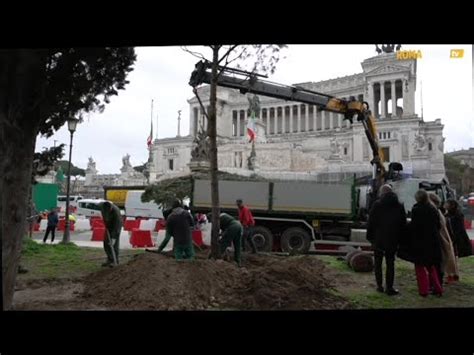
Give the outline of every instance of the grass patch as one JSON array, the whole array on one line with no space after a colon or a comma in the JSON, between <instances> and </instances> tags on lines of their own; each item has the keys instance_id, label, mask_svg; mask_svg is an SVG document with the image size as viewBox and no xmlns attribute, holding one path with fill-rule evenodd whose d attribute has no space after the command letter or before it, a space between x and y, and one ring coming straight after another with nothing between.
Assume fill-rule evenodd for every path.
<instances>
[{"instance_id":1,"label":"grass patch","mask_svg":"<svg viewBox=\"0 0 474 355\"><path fill-rule=\"evenodd\" d=\"M318 258L319 259L323 261L330 267L336 270L350 272L352 272L346 261L342 260L337 259L339 258L333 256L319 255Z\"/></svg>"},{"instance_id":2,"label":"grass patch","mask_svg":"<svg viewBox=\"0 0 474 355\"><path fill-rule=\"evenodd\" d=\"M439 298L431 295L426 298L419 296L414 268L413 264L400 260L396 260L395 283L395 287L399 288L401 294L397 296L389 296L376 292L373 274L361 273L357 273L353 271L342 261L333 256L317 256L334 272L335 284L336 285L334 293L345 298L357 309L386 309L409 308L440 308L463 307L474 307L474 266L474 257L468 257L459 259L460 279L458 283L450 285L445 285L443 297Z\"/></svg>"},{"instance_id":3,"label":"grass patch","mask_svg":"<svg viewBox=\"0 0 474 355\"><path fill-rule=\"evenodd\" d=\"M100 248L94 248L80 247L73 243L63 244L44 244L38 243L26 237L23 243L21 262L22 266L29 270L27 273L18 275L19 279L27 280L36 279L73 278L80 277L98 270L101 268L101 264L105 259L105 252ZM129 251L125 252L122 251L122 256L131 254ZM134 254L141 253L140 249L132 253Z\"/></svg>"}]
</instances>

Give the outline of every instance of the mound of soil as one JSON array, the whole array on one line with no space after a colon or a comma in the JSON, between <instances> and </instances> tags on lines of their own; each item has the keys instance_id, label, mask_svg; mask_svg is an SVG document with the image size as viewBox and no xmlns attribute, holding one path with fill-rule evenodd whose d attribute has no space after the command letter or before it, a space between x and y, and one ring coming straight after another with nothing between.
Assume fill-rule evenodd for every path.
<instances>
[{"instance_id":1,"label":"mound of soil","mask_svg":"<svg viewBox=\"0 0 474 355\"><path fill-rule=\"evenodd\" d=\"M94 304L110 309L157 310L200 310L219 309L242 310L293 310L338 309L344 308L348 305L344 300L330 292L331 284L325 276L325 266L321 261L311 256L299 256L285 257L266 255L248 255L244 261L244 268L239 268L232 262L208 260L200 256L197 260L178 262L168 256L150 253L146 253L137 256L128 263L112 269L102 270L89 276L84 282L84 290L82 297Z\"/></svg>"}]
</instances>

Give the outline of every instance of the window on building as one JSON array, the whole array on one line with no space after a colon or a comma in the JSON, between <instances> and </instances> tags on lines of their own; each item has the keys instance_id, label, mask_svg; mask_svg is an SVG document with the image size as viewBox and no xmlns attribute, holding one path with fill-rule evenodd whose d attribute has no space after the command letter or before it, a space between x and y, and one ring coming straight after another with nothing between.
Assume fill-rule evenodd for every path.
<instances>
[{"instance_id":1,"label":"window on building","mask_svg":"<svg viewBox=\"0 0 474 355\"><path fill-rule=\"evenodd\" d=\"M168 162L168 166L169 170L174 170L174 161L173 159L169 159Z\"/></svg>"},{"instance_id":2,"label":"window on building","mask_svg":"<svg viewBox=\"0 0 474 355\"><path fill-rule=\"evenodd\" d=\"M432 145L431 141L428 145L429 152L430 151L432 151Z\"/></svg>"},{"instance_id":3,"label":"window on building","mask_svg":"<svg viewBox=\"0 0 474 355\"><path fill-rule=\"evenodd\" d=\"M390 135L391 136L389 131L388 133L387 131L387 138L390 139Z\"/></svg>"},{"instance_id":4,"label":"window on building","mask_svg":"<svg viewBox=\"0 0 474 355\"><path fill-rule=\"evenodd\" d=\"M246 111L242 110L240 112L240 119L239 123L240 127L240 136L242 136L246 135L245 120L245 112Z\"/></svg>"},{"instance_id":5,"label":"window on building","mask_svg":"<svg viewBox=\"0 0 474 355\"><path fill-rule=\"evenodd\" d=\"M235 110L233 111L232 126L232 136L237 136L237 111Z\"/></svg>"},{"instance_id":6,"label":"window on building","mask_svg":"<svg viewBox=\"0 0 474 355\"><path fill-rule=\"evenodd\" d=\"M383 147L381 148L383 155L383 161L386 162L390 162L390 151L389 147Z\"/></svg>"},{"instance_id":7,"label":"window on building","mask_svg":"<svg viewBox=\"0 0 474 355\"><path fill-rule=\"evenodd\" d=\"M262 117L263 123L265 126L264 130L266 135L269 131L268 127L267 110L265 107L263 110L262 108Z\"/></svg>"},{"instance_id":8,"label":"window on building","mask_svg":"<svg viewBox=\"0 0 474 355\"><path fill-rule=\"evenodd\" d=\"M344 147L344 155L347 155L348 151L347 147Z\"/></svg>"}]
</instances>

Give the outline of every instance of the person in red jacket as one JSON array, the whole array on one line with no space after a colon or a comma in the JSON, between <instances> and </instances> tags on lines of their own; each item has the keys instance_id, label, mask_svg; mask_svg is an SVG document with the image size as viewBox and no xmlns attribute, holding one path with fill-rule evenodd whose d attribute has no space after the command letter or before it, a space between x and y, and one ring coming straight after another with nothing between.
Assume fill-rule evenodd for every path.
<instances>
[{"instance_id":1,"label":"person in red jacket","mask_svg":"<svg viewBox=\"0 0 474 355\"><path fill-rule=\"evenodd\" d=\"M238 199L236 202L239 210L239 220L242 225L244 230L243 233L242 249L245 250L246 241L249 242L252 249L252 253L258 253L254 242L252 238L252 233L253 227L255 223L253 216L249 208L244 205L242 199Z\"/></svg>"}]
</instances>

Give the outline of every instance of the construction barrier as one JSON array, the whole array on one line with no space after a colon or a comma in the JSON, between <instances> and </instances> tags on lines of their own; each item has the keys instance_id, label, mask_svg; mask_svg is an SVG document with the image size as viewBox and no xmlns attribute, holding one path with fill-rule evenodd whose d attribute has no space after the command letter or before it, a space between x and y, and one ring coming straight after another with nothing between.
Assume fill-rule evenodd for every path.
<instances>
[{"instance_id":1,"label":"construction barrier","mask_svg":"<svg viewBox=\"0 0 474 355\"><path fill-rule=\"evenodd\" d=\"M154 247L154 243L152 239L151 231L147 230L132 229L130 240L130 243L134 248L139 247Z\"/></svg>"},{"instance_id":2,"label":"construction barrier","mask_svg":"<svg viewBox=\"0 0 474 355\"><path fill-rule=\"evenodd\" d=\"M139 229L140 224L140 220L125 220L124 225L124 230L128 231L132 231L134 229Z\"/></svg>"},{"instance_id":3,"label":"construction barrier","mask_svg":"<svg viewBox=\"0 0 474 355\"><path fill-rule=\"evenodd\" d=\"M45 231L47 227L47 223L48 223L47 219L42 219L40 223L39 231Z\"/></svg>"},{"instance_id":4,"label":"construction barrier","mask_svg":"<svg viewBox=\"0 0 474 355\"><path fill-rule=\"evenodd\" d=\"M91 230L91 228L90 221L86 219L78 219L75 223L75 230L78 231Z\"/></svg>"},{"instance_id":5,"label":"construction barrier","mask_svg":"<svg viewBox=\"0 0 474 355\"><path fill-rule=\"evenodd\" d=\"M155 227L154 231L156 232L160 232L158 231L162 230L166 229L166 221L163 219L161 219L157 221Z\"/></svg>"},{"instance_id":6,"label":"construction barrier","mask_svg":"<svg viewBox=\"0 0 474 355\"><path fill-rule=\"evenodd\" d=\"M102 220L102 217L96 216L91 216L89 219L91 229L92 227L93 229L93 225L94 221L98 220Z\"/></svg>"},{"instance_id":7,"label":"construction barrier","mask_svg":"<svg viewBox=\"0 0 474 355\"><path fill-rule=\"evenodd\" d=\"M468 219L464 219L464 225L465 229L472 229L472 220Z\"/></svg>"},{"instance_id":8,"label":"construction barrier","mask_svg":"<svg viewBox=\"0 0 474 355\"><path fill-rule=\"evenodd\" d=\"M97 227L98 228L94 228L93 231L91 241L104 241L106 233L106 229L105 228Z\"/></svg>"},{"instance_id":9,"label":"construction barrier","mask_svg":"<svg viewBox=\"0 0 474 355\"><path fill-rule=\"evenodd\" d=\"M60 219L58 224L57 229L59 231L64 231L65 229L65 221L66 223L65 219ZM70 231L74 231L75 229L74 224L76 224L72 221L70 221L69 226L70 226L69 229Z\"/></svg>"},{"instance_id":10,"label":"construction barrier","mask_svg":"<svg viewBox=\"0 0 474 355\"><path fill-rule=\"evenodd\" d=\"M203 243L202 231L198 230L193 230L192 233L192 238L195 244L202 247Z\"/></svg>"},{"instance_id":11,"label":"construction barrier","mask_svg":"<svg viewBox=\"0 0 474 355\"><path fill-rule=\"evenodd\" d=\"M143 219L139 221L139 228L137 229L144 230L154 231L156 227L156 223L157 223L156 219L151 219L147 220Z\"/></svg>"},{"instance_id":12,"label":"construction barrier","mask_svg":"<svg viewBox=\"0 0 474 355\"><path fill-rule=\"evenodd\" d=\"M91 224L92 229L99 228L105 228L105 225L103 220L101 219L93 219L91 223L92 225Z\"/></svg>"}]
</instances>

